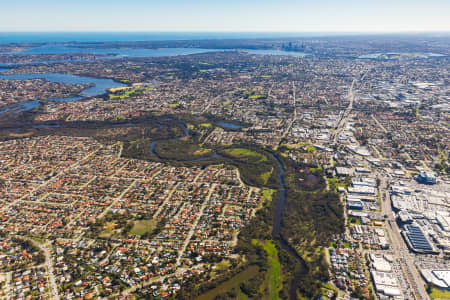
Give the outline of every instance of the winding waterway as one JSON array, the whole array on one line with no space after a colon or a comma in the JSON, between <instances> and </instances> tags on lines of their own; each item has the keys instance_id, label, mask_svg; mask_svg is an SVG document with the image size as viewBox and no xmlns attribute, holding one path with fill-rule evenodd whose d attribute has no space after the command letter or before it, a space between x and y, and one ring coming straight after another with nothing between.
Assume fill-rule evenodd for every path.
<instances>
[{"instance_id":1,"label":"winding waterway","mask_svg":"<svg viewBox=\"0 0 450 300\"><path fill-rule=\"evenodd\" d=\"M274 215L273 220L272 235L272 239L279 241L280 247L284 250L296 260L299 262L302 269L305 270L307 269L306 263L304 261L299 255L295 249L286 242L280 234L282 218L286 203L286 188L285 184L284 177L285 170L282 163L279 158L275 155L271 153L271 157L278 163L279 169L278 180L279 178L279 185L278 198L275 207ZM293 278L290 284L289 293L289 299L293 300L297 299L297 292L295 282L296 278Z\"/></svg>"},{"instance_id":2,"label":"winding waterway","mask_svg":"<svg viewBox=\"0 0 450 300\"><path fill-rule=\"evenodd\" d=\"M272 239L276 240L280 238L281 221L286 200L286 190L284 180L284 174L285 170L279 158L272 154L271 155L272 158L277 161L279 167L279 171L278 178L280 187L278 193L278 199L275 205L274 218L273 222L272 235Z\"/></svg>"},{"instance_id":3,"label":"winding waterway","mask_svg":"<svg viewBox=\"0 0 450 300\"><path fill-rule=\"evenodd\" d=\"M73 84L94 84L94 86L87 88L81 92L81 96L49 99L45 99L45 101L76 101L88 97L96 96L104 93L111 88L126 86L111 79L86 77L59 73L52 73L34 74L30 73L28 74L14 74L10 75L0 74L0 80L24 80L38 78L42 78L50 81ZM197 49L193 48L153 49L84 49L61 46L54 47L48 46L44 46L27 50L21 52L21 54L65 53L78 52L86 52L100 54L119 54L120 56L137 57L149 57L183 55L219 51L225 51L220 49ZM279 169L278 180L279 178L279 188L278 197L275 207L273 222L272 239L279 241L280 247L300 263L302 268L306 270L306 264L298 254L280 235L281 224L286 202L286 189L284 179L285 170L281 161L277 156L270 154L274 160L278 163ZM5 112L12 111L18 112L32 109L38 106L42 100L32 100L0 110L0 114ZM306 54L302 53L290 52L275 50L242 50L251 54L268 55L284 55L304 57ZM290 284L289 299L297 299L297 293L294 278ZM211 155L199 158L193 161L199 161L217 158L221 156L214 150ZM178 140L190 136L190 130L184 123L182 125L185 134L182 136L170 140ZM157 141L152 141L150 145L150 150L151 154L159 158L161 157L154 150ZM234 128L240 128L241 126L236 124L225 122L218 125ZM8 70L6 69L0 69L0 72ZM108 59L113 57L102 57Z\"/></svg>"},{"instance_id":4,"label":"winding waterway","mask_svg":"<svg viewBox=\"0 0 450 300\"><path fill-rule=\"evenodd\" d=\"M20 103L0 110L0 114L11 111L18 112L30 110L40 105L40 101L46 101L63 102L80 100L86 97L92 97L106 93L108 89L127 86L126 85L107 78L97 78L80 76L60 73L36 73L14 74L0 74L0 80L26 80L40 78L50 81L55 82L69 84L80 84L93 85L81 91L80 96L70 97L50 98L39 100L32 100ZM6 68L1 70L7 70Z\"/></svg>"},{"instance_id":5,"label":"winding waterway","mask_svg":"<svg viewBox=\"0 0 450 300\"><path fill-rule=\"evenodd\" d=\"M182 139L187 137L190 136L190 130L185 124L181 124L181 128L182 127L184 131L184 135L183 136L170 139L167 141L174 141ZM161 157L156 153L154 149L156 145L157 141L152 141L150 144L150 151L152 155L157 157L161 159Z\"/></svg>"},{"instance_id":6,"label":"winding waterway","mask_svg":"<svg viewBox=\"0 0 450 300\"><path fill-rule=\"evenodd\" d=\"M80 48L63 45L44 45L42 46L18 51L10 52L9 54L23 55L32 54L59 54L82 53L92 53L106 56L95 57L95 60L120 58L125 57L161 57L185 55L197 54L211 52L240 51L258 55L274 55L297 56L302 57L307 54L299 52L291 52L279 50L228 49L177 48L144 49L126 48L97 49L87 48ZM80 96L72 97L52 98L27 101L0 110L0 114L13 111L16 113L30 110L40 105L41 101L75 101L80 100L86 97L91 97L103 94L109 89L125 86L124 84L105 78L95 78L59 73L26 73L24 74L0 74L0 80L25 80L29 79L42 78L50 81L71 84L92 84L94 85L82 91ZM36 64L60 62L81 61L86 61L91 59L69 59L65 60L46 60L21 63L16 63L0 64L0 73L8 70L8 67L30 64ZM235 124L224 123L225 127L237 128L240 126ZM213 154L217 156L217 152Z\"/></svg>"},{"instance_id":7,"label":"winding waterway","mask_svg":"<svg viewBox=\"0 0 450 300\"><path fill-rule=\"evenodd\" d=\"M201 157L190 161L197 162L218 158L222 156L219 154L214 150L211 155ZM170 139L167 141L174 141L183 139L190 136L190 129L185 125L187 124L181 124L181 128L182 127L184 131L184 135L183 136ZM152 141L150 144L150 151L152 155L161 159L161 157L155 152L155 148L156 144L159 141Z\"/></svg>"},{"instance_id":8,"label":"winding waterway","mask_svg":"<svg viewBox=\"0 0 450 300\"><path fill-rule=\"evenodd\" d=\"M277 162L279 169L278 177L279 183L278 198L275 205L272 229L272 239L278 241L281 248L285 251L299 263L301 268L300 272L304 272L307 270L307 266L303 259L299 255L280 235L282 218L286 203L286 188L284 178L285 169L280 159L274 154L270 153L270 156ZM297 292L295 278L293 278L290 284L289 293L289 299L297 299ZM185 135L169 140L179 140L190 136L190 130L185 124L181 124L184 130ZM216 158L221 156L215 151L210 156L202 157L196 160L191 161L199 161ZM156 157L161 158L154 150L157 141L152 141L150 144L150 153Z\"/></svg>"}]
</instances>

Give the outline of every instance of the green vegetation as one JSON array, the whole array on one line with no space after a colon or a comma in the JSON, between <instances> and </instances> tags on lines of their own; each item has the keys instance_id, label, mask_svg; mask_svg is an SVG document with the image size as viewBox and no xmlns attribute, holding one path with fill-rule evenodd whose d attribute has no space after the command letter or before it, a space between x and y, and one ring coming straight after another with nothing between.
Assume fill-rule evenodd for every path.
<instances>
[{"instance_id":1,"label":"green vegetation","mask_svg":"<svg viewBox=\"0 0 450 300\"><path fill-rule=\"evenodd\" d=\"M441 290L434 287L429 287L428 289L427 287L427 292L428 292L431 299L450 299L450 291Z\"/></svg>"},{"instance_id":2,"label":"green vegetation","mask_svg":"<svg viewBox=\"0 0 450 300\"><path fill-rule=\"evenodd\" d=\"M258 94L257 91L253 90L255 91L243 91L242 93L242 97L246 99L250 99L254 100L259 99L267 99L268 95L266 94Z\"/></svg>"},{"instance_id":3,"label":"green vegetation","mask_svg":"<svg viewBox=\"0 0 450 300\"><path fill-rule=\"evenodd\" d=\"M159 159L164 160L171 160L179 162L186 162L209 156L212 154L212 149L203 147L202 148L195 138L189 137L179 139L160 141L157 142L154 148L154 151L157 155ZM155 159L155 157L152 158Z\"/></svg>"},{"instance_id":4,"label":"green vegetation","mask_svg":"<svg viewBox=\"0 0 450 300\"><path fill-rule=\"evenodd\" d=\"M207 130L213 130L213 122L206 122L207 118L198 119L186 117L186 119L173 119L166 116L157 116L155 120L156 125L142 126L140 132L129 127L119 129L123 130L120 135L110 136L108 140L120 140L124 142L124 146L122 154L125 157L143 159L154 161L164 161L179 166L204 166L220 164L238 168L243 182L253 186L276 188L278 184L278 165L268 152L258 145L245 144L237 145L233 147L207 145L203 146L202 142L203 136L194 129L205 124L212 124ZM192 124L189 136L182 137L184 130L182 124L186 122ZM150 150L150 144L154 141L154 155ZM98 135L102 130L97 129L94 133ZM214 150L218 155L211 155ZM160 126L161 122L166 126Z\"/></svg>"},{"instance_id":5,"label":"green vegetation","mask_svg":"<svg viewBox=\"0 0 450 300\"><path fill-rule=\"evenodd\" d=\"M228 149L222 150L222 152L242 161L246 161L258 163L267 161L267 157L259 153L250 150L245 148L230 148Z\"/></svg>"},{"instance_id":6,"label":"green vegetation","mask_svg":"<svg viewBox=\"0 0 450 300\"><path fill-rule=\"evenodd\" d=\"M272 169L271 171L266 172L262 174L261 175L261 179L264 184L266 184L272 173Z\"/></svg>"},{"instance_id":7,"label":"green vegetation","mask_svg":"<svg viewBox=\"0 0 450 300\"><path fill-rule=\"evenodd\" d=\"M361 224L361 220L358 218L350 217L348 220L349 224L361 225L359 224Z\"/></svg>"},{"instance_id":8,"label":"green vegetation","mask_svg":"<svg viewBox=\"0 0 450 300\"><path fill-rule=\"evenodd\" d=\"M234 263L229 269L210 282L199 282L194 278L190 278L188 283L183 286L178 296L179 299L269 299L269 283L272 288L273 296L280 287L278 280L281 278L276 279L274 275L281 274L277 266L276 250L275 246L270 240L272 217L271 211L272 207L271 202L267 201L256 213L254 218L251 219L249 224L241 230L238 238L237 253L243 257L242 265L238 266ZM273 190L265 190L266 197L272 196ZM221 269L216 266L216 270ZM276 297L270 299L279 299Z\"/></svg>"},{"instance_id":9,"label":"green vegetation","mask_svg":"<svg viewBox=\"0 0 450 300\"><path fill-rule=\"evenodd\" d=\"M111 93L107 94L110 100L115 99L123 99L141 95L145 90L153 89L151 87L141 88L134 88L128 87L130 88L123 88L115 90L111 90Z\"/></svg>"},{"instance_id":10,"label":"green vegetation","mask_svg":"<svg viewBox=\"0 0 450 300\"><path fill-rule=\"evenodd\" d=\"M273 199L273 194L276 193L277 190L273 189L264 189L262 193L263 193L263 197L262 200L263 204L266 203L271 203Z\"/></svg>"},{"instance_id":11,"label":"green vegetation","mask_svg":"<svg viewBox=\"0 0 450 300\"><path fill-rule=\"evenodd\" d=\"M337 192L338 187L342 187L346 188L349 186L349 182L345 179L342 180L338 178L334 177L332 178L327 178L328 185L330 190L333 191Z\"/></svg>"},{"instance_id":12,"label":"green vegetation","mask_svg":"<svg viewBox=\"0 0 450 300\"><path fill-rule=\"evenodd\" d=\"M267 95L259 94L255 94L257 95L252 95L247 98L254 100L255 99L266 99L267 97Z\"/></svg>"},{"instance_id":13,"label":"green vegetation","mask_svg":"<svg viewBox=\"0 0 450 300\"><path fill-rule=\"evenodd\" d=\"M103 229L99 234L100 237L108 238L109 237L113 234L115 229L117 225L116 223L112 222L106 222Z\"/></svg>"},{"instance_id":14,"label":"green vegetation","mask_svg":"<svg viewBox=\"0 0 450 300\"><path fill-rule=\"evenodd\" d=\"M286 171L285 176L286 192L286 204L282 221L281 236L295 251L300 257L296 259L284 251L280 251L280 260L286 280L283 286L283 294L292 294L293 289L309 300L321 294L322 283L328 281L328 267L323 248L329 245L329 238L332 234L343 232L344 228L343 210L339 200L339 195L333 191L327 191L324 176L324 172L322 168L309 165L296 163L288 159L282 158Z\"/></svg>"},{"instance_id":15,"label":"green vegetation","mask_svg":"<svg viewBox=\"0 0 450 300\"><path fill-rule=\"evenodd\" d=\"M313 146L306 146L306 151L311 153L315 153L316 152L316 148Z\"/></svg>"},{"instance_id":16,"label":"green vegetation","mask_svg":"<svg viewBox=\"0 0 450 300\"><path fill-rule=\"evenodd\" d=\"M238 167L242 179L245 183L253 186L277 187L278 183L278 166L275 160L271 157L269 153L259 147L251 145L241 145L237 147L217 149L218 154L223 156L221 160L234 166Z\"/></svg>"},{"instance_id":17,"label":"green vegetation","mask_svg":"<svg viewBox=\"0 0 450 300\"><path fill-rule=\"evenodd\" d=\"M240 291L240 287L241 283L246 281L252 278L258 274L259 270L258 266L254 265L232 277L228 280L220 284L216 287L196 298L198 300L206 300L215 299L220 295L224 294L229 299L243 299L248 298L245 294Z\"/></svg>"},{"instance_id":18,"label":"green vegetation","mask_svg":"<svg viewBox=\"0 0 450 300\"><path fill-rule=\"evenodd\" d=\"M139 235L150 234L154 229L157 222L154 220L138 220L134 222L134 225L130 231L130 234L135 235Z\"/></svg>"},{"instance_id":19,"label":"green vegetation","mask_svg":"<svg viewBox=\"0 0 450 300\"><path fill-rule=\"evenodd\" d=\"M298 292L308 300L320 294L323 282L328 281L328 271L323 249L328 243L330 236L343 230L343 214L338 195L332 190L327 192L323 169L315 165L299 164L281 155L286 148L281 147L277 153L286 170L285 177L287 195L280 236L292 248L296 255L279 247L278 241L273 241L271 236L273 219L272 199L276 199L276 191L271 188L278 188L278 178L279 168L277 162L266 148L250 144L241 144L229 146L202 145L202 136L195 129L202 127L213 131L215 119L204 117L198 119L183 115L171 116L157 115L148 115L129 124L130 120L123 120L74 124L70 127L64 125L60 128L52 129L53 134L84 136L91 136L104 143L123 143L123 157L160 161L179 166L200 166L217 165L238 168L242 180L247 184L267 188L263 190L263 203L247 226L242 229L239 235L236 251L244 260L231 260L227 268L218 267L211 272L218 275L205 283L196 281L195 276L185 284L179 294L187 299L194 299L199 295L217 287L233 278L239 284L231 283L216 296L223 299L237 298L284 299ZM95 237L105 234L123 238L136 233L144 238L150 238L159 232L164 225L164 220L156 224L149 220L150 216L136 216L108 214L103 218L95 222L89 235ZM182 138L185 133L184 124L188 124L191 131L189 136ZM343 183L331 178L327 183L335 185ZM150 150L150 143L155 140L154 148L156 156ZM211 151L216 151L218 156L211 157ZM277 276L283 269L283 277ZM46 129L42 129L42 134L47 134ZM236 277L245 272L245 277ZM259 243L251 243L254 239Z\"/></svg>"},{"instance_id":20,"label":"green vegetation","mask_svg":"<svg viewBox=\"0 0 450 300\"><path fill-rule=\"evenodd\" d=\"M148 239L158 234L165 225L166 220L162 219L158 221L150 219L146 219L141 216L140 217L113 213L108 213L102 218L96 220L96 222L92 225L92 229L89 233L89 236L95 238L128 238L132 235L140 235L144 239Z\"/></svg>"},{"instance_id":21,"label":"green vegetation","mask_svg":"<svg viewBox=\"0 0 450 300\"><path fill-rule=\"evenodd\" d=\"M281 267L280 262L278 258L278 251L273 241L267 241L263 243L257 240L253 240L252 243L261 245L267 253L268 261L269 268L267 274L266 281L263 285L262 288L266 293L268 295L267 299L272 300L279 299L279 293L282 288L282 278Z\"/></svg>"}]
</instances>

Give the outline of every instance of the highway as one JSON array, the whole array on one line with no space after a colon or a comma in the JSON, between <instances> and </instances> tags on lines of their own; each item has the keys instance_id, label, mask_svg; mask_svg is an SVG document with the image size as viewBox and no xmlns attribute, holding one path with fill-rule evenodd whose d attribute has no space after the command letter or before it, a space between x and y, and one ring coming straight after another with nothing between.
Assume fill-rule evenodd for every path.
<instances>
[{"instance_id":1,"label":"highway","mask_svg":"<svg viewBox=\"0 0 450 300\"><path fill-rule=\"evenodd\" d=\"M337 139L342 131L343 131L347 123L349 115L353 108L354 98L354 91L353 93L354 86L356 82L356 79L354 79L349 90L348 95L349 101L349 105L342 115L340 121L339 119L338 125L336 129L332 135L332 139L333 143L336 143Z\"/></svg>"},{"instance_id":2,"label":"highway","mask_svg":"<svg viewBox=\"0 0 450 300\"><path fill-rule=\"evenodd\" d=\"M297 119L296 100L296 88L294 83L292 83L293 91L293 102L294 112L293 117L286 129L283 133L280 139L278 146L281 145L281 144L284 139L289 133L293 125Z\"/></svg>"}]
</instances>

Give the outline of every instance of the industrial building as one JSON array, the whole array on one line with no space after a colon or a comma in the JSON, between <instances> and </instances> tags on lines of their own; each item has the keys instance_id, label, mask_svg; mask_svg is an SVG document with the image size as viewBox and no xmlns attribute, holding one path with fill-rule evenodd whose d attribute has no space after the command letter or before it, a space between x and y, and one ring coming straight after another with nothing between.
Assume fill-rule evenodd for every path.
<instances>
[{"instance_id":1,"label":"industrial building","mask_svg":"<svg viewBox=\"0 0 450 300\"><path fill-rule=\"evenodd\" d=\"M363 210L364 207L362 202L361 200L351 199L347 198L347 208L351 210Z\"/></svg>"},{"instance_id":2,"label":"industrial building","mask_svg":"<svg viewBox=\"0 0 450 300\"><path fill-rule=\"evenodd\" d=\"M416 178L416 179L419 183L430 184L435 184L437 183L437 179L435 175L433 173L429 172L427 172L423 171L419 173L419 174Z\"/></svg>"},{"instance_id":3,"label":"industrial building","mask_svg":"<svg viewBox=\"0 0 450 300\"><path fill-rule=\"evenodd\" d=\"M383 272L372 270L371 273L372 279L377 293L382 294L389 297L393 297L402 295L402 294L399 288L398 282L396 277L393 273L389 272Z\"/></svg>"},{"instance_id":4,"label":"industrial building","mask_svg":"<svg viewBox=\"0 0 450 300\"><path fill-rule=\"evenodd\" d=\"M419 253L433 253L437 252L435 251L419 226L409 224L405 226L406 230L402 232L403 235L408 245L411 249L413 251Z\"/></svg>"},{"instance_id":5,"label":"industrial building","mask_svg":"<svg viewBox=\"0 0 450 300\"><path fill-rule=\"evenodd\" d=\"M450 271L449 269L441 270L431 270L423 269L420 271L422 276L427 283L431 283L436 287L440 289L446 290L450 290Z\"/></svg>"}]
</instances>

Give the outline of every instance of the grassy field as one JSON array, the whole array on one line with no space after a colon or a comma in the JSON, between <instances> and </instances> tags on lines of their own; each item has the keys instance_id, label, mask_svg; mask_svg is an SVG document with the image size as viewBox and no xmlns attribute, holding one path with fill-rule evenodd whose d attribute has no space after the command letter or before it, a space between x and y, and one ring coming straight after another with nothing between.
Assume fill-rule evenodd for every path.
<instances>
[{"instance_id":1,"label":"grassy field","mask_svg":"<svg viewBox=\"0 0 450 300\"><path fill-rule=\"evenodd\" d=\"M281 266L278 257L278 251L273 241L267 241L263 242L256 240L252 240L253 243L261 245L267 253L268 257L269 270L268 270L266 279L261 289L263 291L268 291L264 298L270 300L275 300L279 299L279 293L282 288L282 281Z\"/></svg>"},{"instance_id":2,"label":"grassy field","mask_svg":"<svg viewBox=\"0 0 450 300\"><path fill-rule=\"evenodd\" d=\"M261 178L264 184L266 184L271 175L273 170L271 171L266 172L262 174L261 173Z\"/></svg>"},{"instance_id":3,"label":"grassy field","mask_svg":"<svg viewBox=\"0 0 450 300\"><path fill-rule=\"evenodd\" d=\"M183 161L193 159L197 159L199 156L211 154L212 149L200 147L198 143L188 138L184 138L179 140L171 140L161 141L156 144L154 150L161 158L166 159L171 159Z\"/></svg>"},{"instance_id":4,"label":"grassy field","mask_svg":"<svg viewBox=\"0 0 450 300\"><path fill-rule=\"evenodd\" d=\"M350 224L361 225L361 220L358 218L351 217L350 216L349 221Z\"/></svg>"},{"instance_id":5,"label":"grassy field","mask_svg":"<svg viewBox=\"0 0 450 300\"><path fill-rule=\"evenodd\" d=\"M276 191L275 189L264 189L263 192L263 197L262 201L263 203L268 202L268 203L272 202L273 198L272 197L273 193L277 192Z\"/></svg>"},{"instance_id":6,"label":"grassy field","mask_svg":"<svg viewBox=\"0 0 450 300\"><path fill-rule=\"evenodd\" d=\"M264 155L257 152L252 151L248 149L242 148L229 148L231 149L226 149L222 151L229 155L240 160L246 161L250 161L258 163L267 161L267 157Z\"/></svg>"},{"instance_id":7,"label":"grassy field","mask_svg":"<svg viewBox=\"0 0 450 300\"><path fill-rule=\"evenodd\" d=\"M151 89L151 87L143 88L138 88L125 87L121 88L111 89L109 90L115 94L109 94L109 99L123 99L128 98L133 95L137 95L142 93L145 90Z\"/></svg>"},{"instance_id":8,"label":"grassy field","mask_svg":"<svg viewBox=\"0 0 450 300\"><path fill-rule=\"evenodd\" d=\"M435 299L450 299L450 291L445 291L434 288L432 288L432 293L430 294L430 298Z\"/></svg>"},{"instance_id":9,"label":"grassy field","mask_svg":"<svg viewBox=\"0 0 450 300\"><path fill-rule=\"evenodd\" d=\"M313 146L309 146L311 145L307 146L306 145L306 150L311 153L315 153L316 152L316 148Z\"/></svg>"},{"instance_id":10,"label":"grassy field","mask_svg":"<svg viewBox=\"0 0 450 300\"><path fill-rule=\"evenodd\" d=\"M206 155L212 153L212 149L206 148L200 148L193 153L195 155Z\"/></svg>"},{"instance_id":11,"label":"grassy field","mask_svg":"<svg viewBox=\"0 0 450 300\"><path fill-rule=\"evenodd\" d=\"M130 234L135 235L143 235L146 233L151 233L155 226L156 225L156 221L154 220L140 220L134 222L134 225L130 232Z\"/></svg>"},{"instance_id":12,"label":"grassy field","mask_svg":"<svg viewBox=\"0 0 450 300\"><path fill-rule=\"evenodd\" d=\"M237 291L240 291L240 284L246 280L255 276L259 272L259 268L254 265L239 273L230 279L222 283L215 288L208 291L197 298L197 300L212 300L218 295L231 290L234 289ZM243 300L248 298L241 291L236 299Z\"/></svg>"},{"instance_id":13,"label":"grassy field","mask_svg":"<svg viewBox=\"0 0 450 300\"><path fill-rule=\"evenodd\" d=\"M101 237L109 237L113 234L117 224L116 224L112 222L107 222L104 227L104 230L98 235Z\"/></svg>"},{"instance_id":14,"label":"grassy field","mask_svg":"<svg viewBox=\"0 0 450 300\"><path fill-rule=\"evenodd\" d=\"M257 94L255 95L248 96L250 97L248 98L254 100L259 99L263 99L267 98L267 95Z\"/></svg>"}]
</instances>

